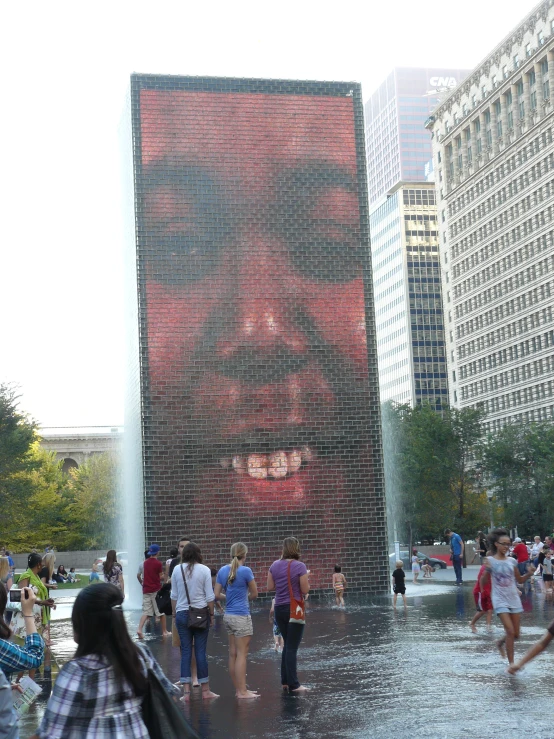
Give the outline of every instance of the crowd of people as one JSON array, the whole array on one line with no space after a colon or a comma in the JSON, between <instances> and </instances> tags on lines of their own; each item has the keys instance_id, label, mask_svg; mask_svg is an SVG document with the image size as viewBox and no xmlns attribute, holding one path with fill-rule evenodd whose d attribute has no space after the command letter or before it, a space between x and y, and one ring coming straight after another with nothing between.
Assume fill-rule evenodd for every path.
<instances>
[{"instance_id":1,"label":"crowd of people","mask_svg":"<svg viewBox=\"0 0 554 739\"><path fill-rule=\"evenodd\" d=\"M208 645L217 607L221 611L228 638L228 669L236 700L257 700L261 694L247 685L247 663L253 627L249 603L259 595L253 571L247 566L248 548L242 541L232 544L229 562L217 570L205 566L199 545L183 537L165 562L159 561L160 546L150 545L136 574L143 591L142 615L137 630L138 642L130 638L122 607L125 597L124 569L111 549L102 561L102 581L81 589L73 607L72 622L77 651L60 671L34 739L72 736L150 736L144 705L154 679L172 699L190 702L196 687L202 700L211 701L219 697L210 687ZM32 679L50 643L50 615L55 603L48 590L57 586L56 574L66 582L69 574L55 564L55 553L29 554L26 570L15 578L13 564L3 551L0 564L0 737L17 737L17 723L10 694L26 670ZM512 541L507 530L497 527L486 538L480 531L476 539L481 565L474 589L476 613L471 622L472 631L483 616L490 625L494 611L505 630L496 647L508 663L508 672L513 674L548 647L554 636L554 621L543 636L519 661L515 660L515 642L519 638L523 588L541 572L546 595L551 592L554 541L548 536L543 543L538 536L530 547L517 538ZM300 543L292 536L284 540L281 555L268 569L266 589L275 593L270 610L275 649L281 652L280 681L284 693L299 694L310 689L298 679L297 658L305 627L305 600L310 592L309 571L301 559ZM152 617L160 622L162 638L171 637L180 654L179 680L172 685L144 642L144 627ZM400 559L392 575L395 606L399 594L406 605L405 573ZM343 609L346 578L338 564L331 577L337 606ZM19 607L8 601L9 593L20 593ZM456 556L463 558L464 544L460 537ZM185 721L183 736L195 736ZM167 630L166 618L172 615L172 631Z\"/></svg>"},{"instance_id":2,"label":"crowd of people","mask_svg":"<svg viewBox=\"0 0 554 739\"><path fill-rule=\"evenodd\" d=\"M106 737L150 737L145 707L150 681L157 680L169 696L189 702L194 688L198 685L203 701L220 697L209 688L208 639L214 620L216 603L224 604L223 619L229 642L229 673L236 698L241 701L259 699L259 692L249 689L246 682L248 652L253 628L249 602L259 595L253 571L246 564L248 549L242 541L231 545L230 562L215 572L203 564L201 547L184 537L164 567L158 558L160 547L154 543L145 552L145 558L137 575L143 591L143 611L135 642L130 638L122 607L125 596L123 569L112 549L103 562L103 582L90 584L79 592L72 611L73 634L78 647L75 654L60 670L40 724L33 739L73 736ZM43 556L37 553L29 554L27 569L18 577L16 590L8 590L9 578L3 577L0 595L0 736L17 737L17 722L8 688L11 679L15 690L25 670L32 679L36 669L42 664L49 639L50 612L56 606L47 589L52 580L55 556L49 551ZM299 681L297 670L297 654L304 630L304 600L309 591L308 570L300 558L300 546L297 539L290 537L284 540L281 556L270 567L267 578L267 589L276 593L271 607L275 626L281 642L281 684L284 692L299 694L309 689ZM171 636L158 605L164 587L168 593L173 624L174 644L180 648L180 678L173 686L144 643L143 627L149 618L156 618L162 625L162 637ZM10 605L13 615L11 627L5 621L9 592L19 594L19 606ZM332 579L337 598L341 598L347 581L344 576ZM194 732L187 726L185 736L193 736ZM20 645L13 638L15 633L22 638Z\"/></svg>"}]
</instances>

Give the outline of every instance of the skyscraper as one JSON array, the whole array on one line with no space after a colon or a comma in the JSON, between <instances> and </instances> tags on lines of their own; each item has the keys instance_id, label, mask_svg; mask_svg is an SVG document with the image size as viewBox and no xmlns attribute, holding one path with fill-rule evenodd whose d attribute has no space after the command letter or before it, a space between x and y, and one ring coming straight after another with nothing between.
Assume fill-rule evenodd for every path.
<instances>
[{"instance_id":1,"label":"skyscraper","mask_svg":"<svg viewBox=\"0 0 554 739\"><path fill-rule=\"evenodd\" d=\"M426 170L432 158L432 141L423 124L441 97L467 75L464 70L398 68L393 70L365 104L370 208L370 225L381 402L391 400L412 405L427 401L440 410L448 398L446 359L435 190Z\"/></svg>"},{"instance_id":2,"label":"skyscraper","mask_svg":"<svg viewBox=\"0 0 554 739\"><path fill-rule=\"evenodd\" d=\"M468 70L433 68L394 68L365 104L366 148L368 160L368 189L370 206L400 181L411 182L425 181L425 166L432 158L432 146L430 137L423 127L425 120L440 101L441 94L454 88L468 74Z\"/></svg>"}]
</instances>

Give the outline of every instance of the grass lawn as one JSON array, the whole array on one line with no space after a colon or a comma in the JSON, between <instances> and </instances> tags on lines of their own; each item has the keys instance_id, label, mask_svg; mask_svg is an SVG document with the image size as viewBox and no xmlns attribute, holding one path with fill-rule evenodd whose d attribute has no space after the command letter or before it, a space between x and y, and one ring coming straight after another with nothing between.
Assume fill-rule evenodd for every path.
<instances>
[{"instance_id":1,"label":"grass lawn","mask_svg":"<svg viewBox=\"0 0 554 739\"><path fill-rule=\"evenodd\" d=\"M72 589L81 589L89 584L89 580L88 576L84 575L78 575L78 581L74 583L58 583L56 589L51 591L53 597L55 597L56 592Z\"/></svg>"}]
</instances>

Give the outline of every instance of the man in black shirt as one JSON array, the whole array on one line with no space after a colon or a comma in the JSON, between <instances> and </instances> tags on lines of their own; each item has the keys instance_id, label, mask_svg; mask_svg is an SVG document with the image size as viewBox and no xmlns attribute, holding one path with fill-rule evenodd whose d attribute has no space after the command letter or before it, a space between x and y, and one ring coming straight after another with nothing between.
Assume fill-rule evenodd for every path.
<instances>
[{"instance_id":1,"label":"man in black shirt","mask_svg":"<svg viewBox=\"0 0 554 739\"><path fill-rule=\"evenodd\" d=\"M181 557L183 548L189 543L190 539L188 537L184 537L179 540L178 545L178 556L173 559L170 564L168 574L170 580L171 576L174 569L181 561Z\"/></svg>"}]
</instances>

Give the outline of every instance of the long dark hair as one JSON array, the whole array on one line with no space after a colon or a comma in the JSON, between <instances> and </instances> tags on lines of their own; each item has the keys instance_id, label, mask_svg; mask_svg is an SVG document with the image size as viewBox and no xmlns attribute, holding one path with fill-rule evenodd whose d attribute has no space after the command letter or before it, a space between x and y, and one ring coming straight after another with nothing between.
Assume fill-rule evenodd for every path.
<instances>
[{"instance_id":1,"label":"long dark hair","mask_svg":"<svg viewBox=\"0 0 554 739\"><path fill-rule=\"evenodd\" d=\"M7 590L1 582L0 585L0 638L8 640L11 636L11 632L8 626L4 620L4 615L7 603Z\"/></svg>"},{"instance_id":2,"label":"long dark hair","mask_svg":"<svg viewBox=\"0 0 554 739\"><path fill-rule=\"evenodd\" d=\"M510 534L506 529L502 528L495 528L489 533L487 537L488 547L493 554L497 554L497 547L496 545L499 538L503 536L510 538Z\"/></svg>"},{"instance_id":3,"label":"long dark hair","mask_svg":"<svg viewBox=\"0 0 554 739\"><path fill-rule=\"evenodd\" d=\"M112 549L107 552L106 558L103 564L103 570L105 575L109 574L113 567L117 562L117 556L116 551Z\"/></svg>"},{"instance_id":4,"label":"long dark hair","mask_svg":"<svg viewBox=\"0 0 554 739\"><path fill-rule=\"evenodd\" d=\"M62 565L61 564L58 568L57 573L58 575L62 574L65 575L67 574L64 566Z\"/></svg>"},{"instance_id":5,"label":"long dark hair","mask_svg":"<svg viewBox=\"0 0 554 739\"><path fill-rule=\"evenodd\" d=\"M78 658L91 654L105 656L114 671L116 678L120 681L127 680L131 685L136 696L144 695L146 688L146 678L143 673L138 649L129 636L122 609L123 595L118 587L109 583L100 583L86 587L80 592L75 601L72 614L72 623L79 644L74 657Z\"/></svg>"},{"instance_id":6,"label":"long dark hair","mask_svg":"<svg viewBox=\"0 0 554 739\"><path fill-rule=\"evenodd\" d=\"M188 565L189 574L191 574L195 563L202 563L203 561L200 548L194 542L190 542L182 549L181 559L182 563Z\"/></svg>"}]
</instances>

